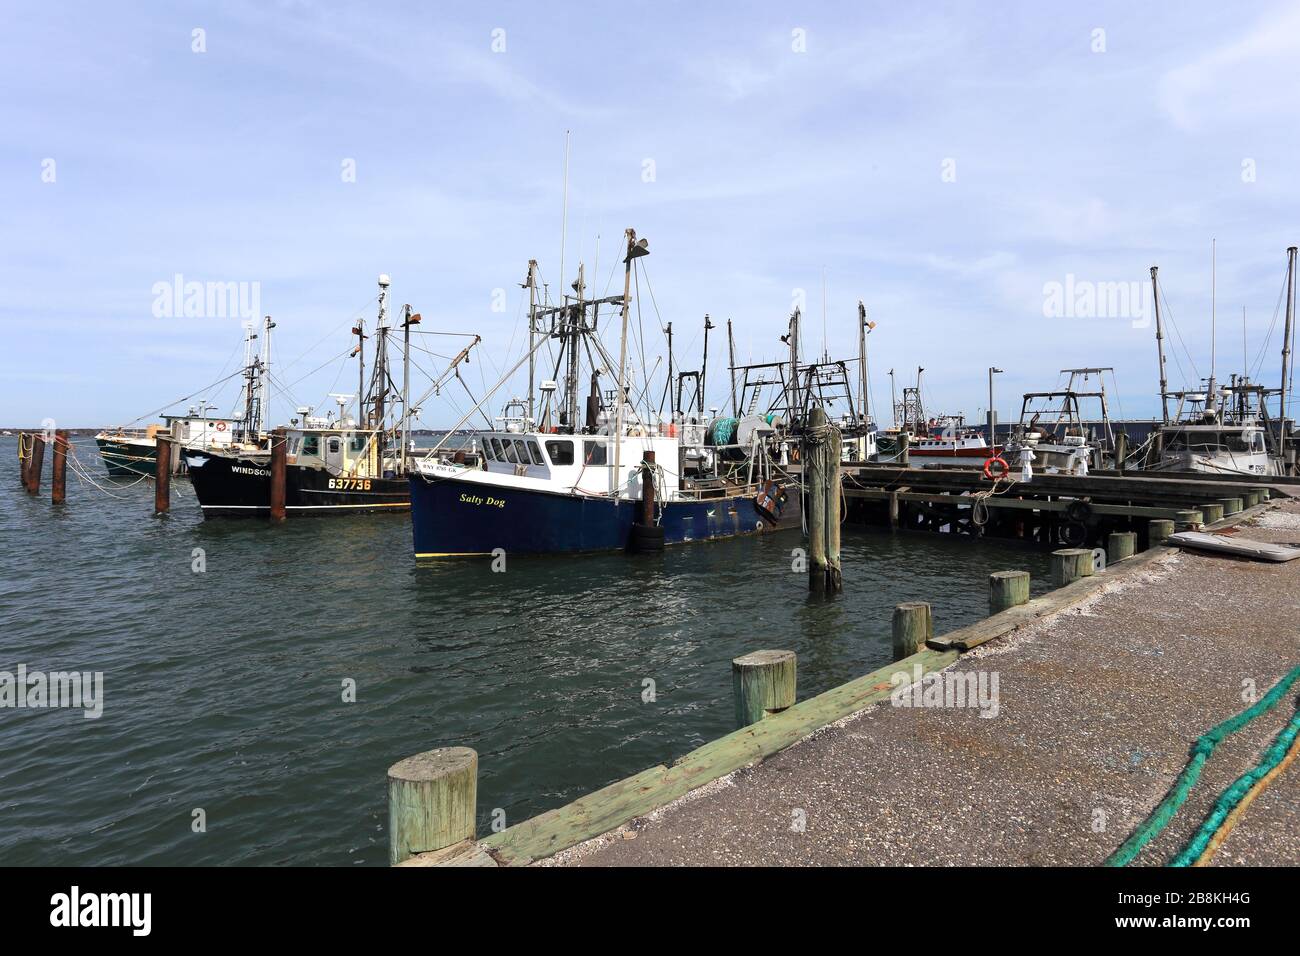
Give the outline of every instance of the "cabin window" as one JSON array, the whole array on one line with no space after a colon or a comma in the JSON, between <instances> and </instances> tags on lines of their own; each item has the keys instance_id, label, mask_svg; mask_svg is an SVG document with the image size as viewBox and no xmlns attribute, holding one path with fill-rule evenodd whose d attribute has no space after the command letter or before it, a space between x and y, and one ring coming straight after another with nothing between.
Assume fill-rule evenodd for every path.
<instances>
[{"instance_id":1,"label":"cabin window","mask_svg":"<svg viewBox=\"0 0 1300 956\"><path fill-rule=\"evenodd\" d=\"M602 441L595 441L589 440L584 442L584 464L591 466L605 465L607 462L607 449L606 444Z\"/></svg>"},{"instance_id":2,"label":"cabin window","mask_svg":"<svg viewBox=\"0 0 1300 956\"><path fill-rule=\"evenodd\" d=\"M572 441L558 440L550 440L545 443L546 451L553 465L558 466L572 465L574 461L574 450Z\"/></svg>"},{"instance_id":3,"label":"cabin window","mask_svg":"<svg viewBox=\"0 0 1300 956\"><path fill-rule=\"evenodd\" d=\"M522 440L516 439L513 442L518 460L518 463L526 465L529 464L529 454L527 448L527 443Z\"/></svg>"},{"instance_id":4,"label":"cabin window","mask_svg":"<svg viewBox=\"0 0 1300 956\"><path fill-rule=\"evenodd\" d=\"M507 439L502 441L502 444L506 461L511 464L515 464L519 463L515 443Z\"/></svg>"},{"instance_id":5,"label":"cabin window","mask_svg":"<svg viewBox=\"0 0 1300 956\"><path fill-rule=\"evenodd\" d=\"M355 454L363 452L366 448L367 442L366 436L353 436L350 441L350 451Z\"/></svg>"},{"instance_id":6,"label":"cabin window","mask_svg":"<svg viewBox=\"0 0 1300 956\"><path fill-rule=\"evenodd\" d=\"M493 459L500 462L505 462L506 458L500 440L496 438L490 438L493 455Z\"/></svg>"},{"instance_id":7,"label":"cabin window","mask_svg":"<svg viewBox=\"0 0 1300 956\"><path fill-rule=\"evenodd\" d=\"M527 447L532 459L534 465L544 465L545 461L541 453L540 449L535 441L530 440L526 442Z\"/></svg>"},{"instance_id":8,"label":"cabin window","mask_svg":"<svg viewBox=\"0 0 1300 956\"><path fill-rule=\"evenodd\" d=\"M490 441L485 439L482 446L483 457L488 460L494 460L494 458L490 444Z\"/></svg>"},{"instance_id":9,"label":"cabin window","mask_svg":"<svg viewBox=\"0 0 1300 956\"><path fill-rule=\"evenodd\" d=\"M301 455L315 456L319 457L320 451L320 441L319 436L313 435L308 435L303 437L301 451Z\"/></svg>"},{"instance_id":10,"label":"cabin window","mask_svg":"<svg viewBox=\"0 0 1300 956\"><path fill-rule=\"evenodd\" d=\"M340 453L341 445L340 440L335 437L331 437L328 441L328 453L331 455L337 455Z\"/></svg>"}]
</instances>

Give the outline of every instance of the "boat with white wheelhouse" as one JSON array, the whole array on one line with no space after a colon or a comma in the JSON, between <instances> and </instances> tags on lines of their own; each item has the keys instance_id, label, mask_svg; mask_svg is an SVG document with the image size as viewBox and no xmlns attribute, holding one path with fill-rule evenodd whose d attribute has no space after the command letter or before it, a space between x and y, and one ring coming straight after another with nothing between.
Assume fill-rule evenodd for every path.
<instances>
[{"instance_id":1,"label":"boat with white wheelhouse","mask_svg":"<svg viewBox=\"0 0 1300 956\"><path fill-rule=\"evenodd\" d=\"M409 471L414 551L418 559L480 555L562 553L613 550L657 550L664 545L738 536L800 526L798 495L778 461L783 437L777 424L760 415L744 415L734 427L712 428L701 420L660 421L649 411L648 380L637 391L630 387L627 356L629 287L634 261L649 251L630 228L626 233L624 295L586 299L581 266L574 296L553 307L535 302L536 261L530 262L527 283L530 293L529 396L509 402L499 428L477 434L483 460L478 466L440 460L434 455L413 462ZM534 357L544 344L554 342L564 360L563 388L555 381L542 382L540 408L533 393ZM596 333L601 306L616 307L623 323L619 358L610 355ZM583 415L579 413L580 358L591 356L591 384ZM612 370L617 387L605 393L598 379ZM452 431L458 430L491 396L491 391ZM523 366L522 359L497 385Z\"/></svg>"}]
</instances>

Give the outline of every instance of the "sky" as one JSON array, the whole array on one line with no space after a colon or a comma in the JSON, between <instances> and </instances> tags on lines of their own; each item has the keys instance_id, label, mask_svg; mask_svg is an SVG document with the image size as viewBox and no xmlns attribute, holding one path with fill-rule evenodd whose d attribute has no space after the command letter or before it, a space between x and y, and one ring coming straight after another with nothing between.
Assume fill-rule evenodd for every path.
<instances>
[{"instance_id":1,"label":"sky","mask_svg":"<svg viewBox=\"0 0 1300 956\"><path fill-rule=\"evenodd\" d=\"M710 342L709 406L727 406L725 320L733 320L738 362L779 360L790 311L803 308L805 353L856 357L858 299L877 325L869 337L873 413L888 425L891 367L900 390L923 365L927 410L982 417L992 365L1000 418L1016 417L1021 392L1056 386L1065 367L1110 366L1111 415L1150 417L1159 409L1148 268L1159 265L1170 335L1170 387L1193 387L1211 368L1211 246L1215 247L1215 369L1221 379L1247 366L1270 386L1278 382L1286 247L1300 240L1300 4L1100 3L1091 4L661 3L639 5L259 2L71 3L4 1L0 6L0 425L88 427L137 421L231 373L243 350L239 315L167 313L175 283L238 283L275 322L273 420L356 387L356 368L339 363L356 317L373 325L377 275L390 274L392 309L411 303L426 330L483 335L463 378L478 398L524 354L527 260L535 258L553 296L583 262L592 291L621 292L616 249L629 226L650 243L633 323L645 333L632 365L663 369L662 323L673 322L677 364L699 367L704 314L720 327ZM471 402L457 386L425 404L423 425L454 425ZM432 372L467 340L428 336L418 364ZM524 383L518 375L489 402L492 412ZM225 412L235 402L232 383L215 396Z\"/></svg>"}]
</instances>

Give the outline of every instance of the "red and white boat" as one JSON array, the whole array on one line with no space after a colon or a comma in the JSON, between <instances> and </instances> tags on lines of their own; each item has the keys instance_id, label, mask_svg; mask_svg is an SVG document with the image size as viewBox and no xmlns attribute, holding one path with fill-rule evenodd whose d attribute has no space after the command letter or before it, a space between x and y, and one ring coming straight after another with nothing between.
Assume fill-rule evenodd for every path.
<instances>
[{"instance_id":1,"label":"red and white boat","mask_svg":"<svg viewBox=\"0 0 1300 956\"><path fill-rule=\"evenodd\" d=\"M938 419L930 419L925 432L913 436L909 443L909 456L921 466L950 467L982 467L986 460L999 454L1002 448L989 445L983 434L974 429L963 427L961 419L946 417Z\"/></svg>"}]
</instances>

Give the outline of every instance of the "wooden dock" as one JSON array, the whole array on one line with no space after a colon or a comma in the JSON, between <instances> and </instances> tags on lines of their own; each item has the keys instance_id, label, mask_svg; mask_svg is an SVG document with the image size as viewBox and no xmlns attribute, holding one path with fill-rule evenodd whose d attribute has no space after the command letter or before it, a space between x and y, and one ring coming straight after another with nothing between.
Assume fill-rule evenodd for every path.
<instances>
[{"instance_id":1,"label":"wooden dock","mask_svg":"<svg viewBox=\"0 0 1300 956\"><path fill-rule=\"evenodd\" d=\"M528 865L613 831L666 806L705 784L758 764L815 733L891 697L899 671L919 677L951 667L970 652L1039 623L1100 594L1114 584L1135 579L1179 550L1162 544L1134 554L1135 534L1123 532L1114 559L1095 572L1090 562L1080 562L1070 582L1032 601L1018 574L996 573L990 580L990 617L945 635L931 635L929 605L900 605L894 620L895 662L815 697L795 703L795 661L790 653L762 649L735 662L745 679L736 681L738 730L691 752L672 764L655 766L551 811L482 838L462 826L455 841L421 845L423 830L445 831L426 822L452 815L463 822L467 813L462 799L405 810L397 817L423 821L420 832L410 827L390 833L394 862L404 866L455 865ZM1086 486L1093 501L1102 496L1140 497L1120 479L1103 476L1083 487L1077 479L1059 479L1034 490L1055 501ZM1204 487L1164 486L1165 507L1172 509L1201 497ZM1273 506L1257 504L1211 524L1210 530L1228 528ZM894 480L914 480L916 470L895 469ZM929 488L942 487L947 475L929 475ZM453 789L458 794L472 791L472 782L465 778ZM878 480L891 476L877 469L866 478ZM748 673L754 667L771 669L769 674ZM864 491L877 490L857 475ZM446 761L430 758L424 762L435 767ZM429 782L427 792L442 792ZM1214 483L1222 498L1225 485Z\"/></svg>"}]
</instances>

